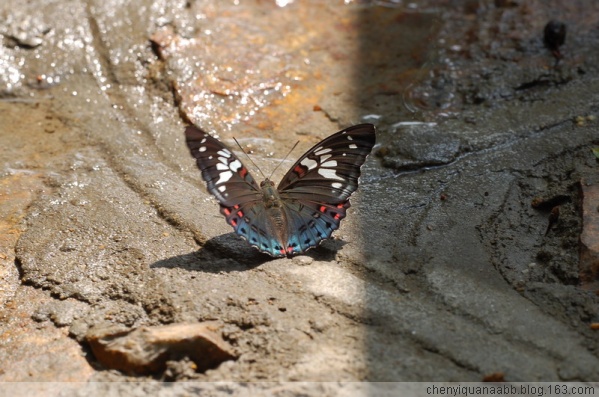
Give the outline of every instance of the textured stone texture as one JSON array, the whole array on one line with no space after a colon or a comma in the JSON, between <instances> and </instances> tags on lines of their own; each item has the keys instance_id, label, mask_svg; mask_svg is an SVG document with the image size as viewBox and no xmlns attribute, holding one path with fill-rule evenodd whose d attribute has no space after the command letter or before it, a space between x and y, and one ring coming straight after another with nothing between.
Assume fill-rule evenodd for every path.
<instances>
[{"instance_id":1,"label":"textured stone texture","mask_svg":"<svg viewBox=\"0 0 599 397\"><path fill-rule=\"evenodd\" d=\"M180 360L186 357L193 361L196 370L202 372L216 367L225 361L236 358L230 348L217 332L219 327L216 323L181 324L152 327L141 327L134 330L125 330L121 327L115 326L104 327L98 326L89 331L86 338L96 358L105 368L116 369L128 374L151 374L160 373L165 370L168 360Z\"/></svg>"},{"instance_id":2,"label":"textured stone texture","mask_svg":"<svg viewBox=\"0 0 599 397\"><path fill-rule=\"evenodd\" d=\"M138 381L127 395L147 395L156 379L251 382L261 380L277 383L205 386L232 392L260 390L333 395L343 393L348 384L280 384L284 381L477 381L501 372L505 381L597 381L599 343L593 325L599 322L599 297L580 287L581 180L597 171L597 162L590 149L596 146L599 93L596 25L599 2L478 2L420 3L416 10L399 5L304 1L281 7L270 1L155 1L21 2L10 0L0 3L0 15L8 16L0 38L0 211L2 304L0 376L13 380L76 380L111 381L81 385L80 394L93 386L106 393L132 380ZM298 258L270 260L233 235L204 187L184 142L185 120L192 120L230 144L235 136L268 176L298 139L298 147L272 178L276 180L295 157L325 136L351 124L374 121L378 129L376 155L368 158L348 215L334 239ZM95 327L113 325L127 330L216 320L223 324L222 335L238 357L202 373L188 359L168 360L162 374L133 377L104 368L89 351L85 336ZM544 25L559 14L569 27L559 63L542 43ZM552 208L530 206L536 197L559 199L559 217L549 229Z\"/></svg>"}]
</instances>

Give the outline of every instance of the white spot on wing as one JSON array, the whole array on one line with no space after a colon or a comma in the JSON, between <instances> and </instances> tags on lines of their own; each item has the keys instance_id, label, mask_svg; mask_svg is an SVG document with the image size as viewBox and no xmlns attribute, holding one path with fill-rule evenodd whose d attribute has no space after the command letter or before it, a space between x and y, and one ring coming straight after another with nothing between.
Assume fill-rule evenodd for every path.
<instances>
[{"instance_id":1,"label":"white spot on wing","mask_svg":"<svg viewBox=\"0 0 599 397\"><path fill-rule=\"evenodd\" d=\"M344 185L338 182L334 182L330 185L334 188L337 189L341 189L343 186Z\"/></svg>"},{"instance_id":2,"label":"white spot on wing","mask_svg":"<svg viewBox=\"0 0 599 397\"><path fill-rule=\"evenodd\" d=\"M226 182L229 181L233 174L231 171L224 171L226 172L221 172L219 175L219 179L216 183L216 185L218 185Z\"/></svg>"},{"instance_id":3,"label":"white spot on wing","mask_svg":"<svg viewBox=\"0 0 599 397\"><path fill-rule=\"evenodd\" d=\"M320 157L320 162L322 163L324 162L329 158L333 156L330 154L326 154L328 155L324 155Z\"/></svg>"},{"instance_id":4,"label":"white spot on wing","mask_svg":"<svg viewBox=\"0 0 599 397\"><path fill-rule=\"evenodd\" d=\"M332 151L332 149L328 148L323 149L322 147L319 148L314 151L314 153L315 155L320 156L324 154L328 153Z\"/></svg>"},{"instance_id":5,"label":"white spot on wing","mask_svg":"<svg viewBox=\"0 0 599 397\"><path fill-rule=\"evenodd\" d=\"M308 168L308 170L311 170L315 168L318 164L317 162L308 158L304 158L300 163L302 165Z\"/></svg>"},{"instance_id":6,"label":"white spot on wing","mask_svg":"<svg viewBox=\"0 0 599 397\"><path fill-rule=\"evenodd\" d=\"M333 160L330 160L330 161L322 163L321 166L323 167L332 168L337 166L337 161Z\"/></svg>"},{"instance_id":7,"label":"white spot on wing","mask_svg":"<svg viewBox=\"0 0 599 397\"><path fill-rule=\"evenodd\" d=\"M202 144L206 142L207 140L207 138L203 138L200 143Z\"/></svg>"},{"instance_id":8,"label":"white spot on wing","mask_svg":"<svg viewBox=\"0 0 599 397\"><path fill-rule=\"evenodd\" d=\"M220 186L219 185L218 189L220 192L224 192L226 190L226 186L224 185Z\"/></svg>"},{"instance_id":9,"label":"white spot on wing","mask_svg":"<svg viewBox=\"0 0 599 397\"><path fill-rule=\"evenodd\" d=\"M225 164L221 163L217 163L216 165L216 169L220 171L230 170L229 169L229 167Z\"/></svg>"},{"instance_id":10,"label":"white spot on wing","mask_svg":"<svg viewBox=\"0 0 599 397\"><path fill-rule=\"evenodd\" d=\"M354 144L350 144L349 147L351 149L357 149L357 145Z\"/></svg>"},{"instance_id":11,"label":"white spot on wing","mask_svg":"<svg viewBox=\"0 0 599 397\"><path fill-rule=\"evenodd\" d=\"M236 160L230 163L229 166L230 170L234 172L237 172L242 166L241 162L237 159Z\"/></svg>"},{"instance_id":12,"label":"white spot on wing","mask_svg":"<svg viewBox=\"0 0 599 397\"><path fill-rule=\"evenodd\" d=\"M352 137L348 135L347 138L347 139L351 141L352 140L354 139Z\"/></svg>"},{"instance_id":13,"label":"white spot on wing","mask_svg":"<svg viewBox=\"0 0 599 397\"><path fill-rule=\"evenodd\" d=\"M227 149L222 149L217 152L217 153L219 156L227 158L231 157L231 152Z\"/></svg>"},{"instance_id":14,"label":"white spot on wing","mask_svg":"<svg viewBox=\"0 0 599 397\"><path fill-rule=\"evenodd\" d=\"M199 152L203 152L207 150L208 149L204 146L203 146L199 148Z\"/></svg>"},{"instance_id":15,"label":"white spot on wing","mask_svg":"<svg viewBox=\"0 0 599 397\"><path fill-rule=\"evenodd\" d=\"M336 172L334 169L324 168L319 168L317 173L327 179L334 179L344 181L344 179L336 174Z\"/></svg>"}]
</instances>

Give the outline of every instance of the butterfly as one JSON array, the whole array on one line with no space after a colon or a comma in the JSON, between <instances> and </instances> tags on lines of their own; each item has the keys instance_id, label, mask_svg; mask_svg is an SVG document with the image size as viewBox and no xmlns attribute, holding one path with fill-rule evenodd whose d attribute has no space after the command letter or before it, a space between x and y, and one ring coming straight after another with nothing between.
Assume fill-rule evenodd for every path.
<instances>
[{"instance_id":1,"label":"butterfly","mask_svg":"<svg viewBox=\"0 0 599 397\"><path fill-rule=\"evenodd\" d=\"M258 185L255 180L235 154L218 140L193 125L187 127L185 131L187 145L199 168L208 190L220 204L220 211L237 234L259 250L275 257L290 256L301 253L318 245L338 228L350 205L349 198L358 187L360 168L375 144L375 127L371 124L360 124L342 130L321 141L305 153L289 170L276 188L274 182L267 178Z\"/></svg>"}]
</instances>

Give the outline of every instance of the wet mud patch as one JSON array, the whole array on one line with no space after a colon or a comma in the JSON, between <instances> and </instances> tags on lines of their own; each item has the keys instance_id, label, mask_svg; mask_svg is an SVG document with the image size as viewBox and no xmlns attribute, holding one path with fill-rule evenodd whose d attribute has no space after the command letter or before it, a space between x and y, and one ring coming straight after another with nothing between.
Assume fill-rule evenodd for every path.
<instances>
[{"instance_id":1,"label":"wet mud patch","mask_svg":"<svg viewBox=\"0 0 599 397\"><path fill-rule=\"evenodd\" d=\"M593 18L579 18L579 12L587 3L556 4L550 9L535 3L494 2L494 4L469 3L444 14L436 58L423 66L429 73L409 90L406 96L408 106L422 111L422 123L397 123L389 127L391 139L383 135L383 144L378 153L383 165L409 180L405 170L421 170L425 181L437 166L442 178L437 178L438 185L445 184L422 208L420 217L429 224L426 231L418 223L414 234L430 244L453 245L456 249L447 260L458 262L460 255L457 250L464 251L469 262L480 255L466 236L467 224L471 222L476 229L489 262L514 291L537 306L541 312L557 319L584 336L586 346L591 352L597 349L590 323L597 321L599 303L595 294L580 288L579 237L582 230L580 180L586 175L596 172L597 164L590 150L592 131L588 127L595 122L597 88L585 89L596 84L597 58L591 50L597 43ZM567 39L560 49L561 57L556 59L555 48L548 48L543 37L543 28L558 12L568 29ZM427 236L436 224L450 231L459 218L458 235L438 233L446 243L439 243ZM461 198L467 198L473 203L473 212L465 212L455 204ZM432 261L439 266L446 261L441 255L432 254ZM446 224L439 222L449 214ZM568 371L563 370L561 376L568 377ZM585 9L592 15L596 10Z\"/></svg>"},{"instance_id":2,"label":"wet mud patch","mask_svg":"<svg viewBox=\"0 0 599 397\"><path fill-rule=\"evenodd\" d=\"M544 312L562 321L586 337L586 343L592 351L598 348L595 333L589 325L599 320L599 298L596 294L581 287L580 250L579 239L582 231L580 182L585 176L596 172L597 163L588 144L556 155L551 156L524 172L510 184L499 208L479 229L493 264L506 281L517 291L535 304Z\"/></svg>"},{"instance_id":3,"label":"wet mud patch","mask_svg":"<svg viewBox=\"0 0 599 397\"><path fill-rule=\"evenodd\" d=\"M566 3L557 1L543 2L468 2L459 4L443 13L438 36L437 55L429 59L425 66L429 74L423 74L420 82L414 86L407 97L414 109L433 110L429 115L442 113L469 120L475 108L492 108L502 103L513 101L524 103L543 101L547 94L555 91L575 80L597 71L595 55L585 50L594 46L597 39L593 31L598 5L579 0ZM547 42L544 31L549 22L557 19L565 31L564 42L559 46L560 58L556 57L554 47Z\"/></svg>"}]
</instances>

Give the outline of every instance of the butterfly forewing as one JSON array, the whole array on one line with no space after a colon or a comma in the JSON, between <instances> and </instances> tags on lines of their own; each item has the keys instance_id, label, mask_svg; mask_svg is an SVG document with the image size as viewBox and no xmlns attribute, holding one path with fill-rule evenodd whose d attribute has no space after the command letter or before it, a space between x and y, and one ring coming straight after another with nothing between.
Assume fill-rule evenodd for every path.
<instances>
[{"instance_id":1,"label":"butterfly forewing","mask_svg":"<svg viewBox=\"0 0 599 397\"><path fill-rule=\"evenodd\" d=\"M192 155L196 160L199 169L210 193L215 196L220 205L220 211L225 217L227 221L234 229L236 233L244 237L254 245L258 245L265 239L263 230L251 224L253 218L260 219L260 215L263 210L260 206L262 199L259 188L247 169L235 155L219 141L201 130L193 126L188 126L185 132L187 144Z\"/></svg>"},{"instance_id":2,"label":"butterfly forewing","mask_svg":"<svg viewBox=\"0 0 599 397\"><path fill-rule=\"evenodd\" d=\"M332 135L316 145L303 155L293 166L282 179L278 187L281 197L287 199L321 201L329 204L344 203L357 188L361 166L372 149L375 143L375 130L372 124L361 124L346 129Z\"/></svg>"},{"instance_id":3,"label":"butterfly forewing","mask_svg":"<svg viewBox=\"0 0 599 397\"><path fill-rule=\"evenodd\" d=\"M188 126L185 131L187 144L192 155L196 160L199 169L210 193L214 195L220 204L227 207L239 206L248 202L261 201L260 189L247 169L235 155L219 141L203 131L193 126Z\"/></svg>"}]
</instances>

